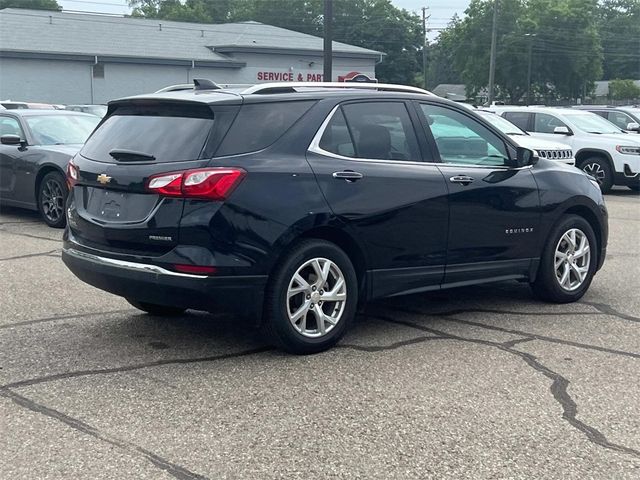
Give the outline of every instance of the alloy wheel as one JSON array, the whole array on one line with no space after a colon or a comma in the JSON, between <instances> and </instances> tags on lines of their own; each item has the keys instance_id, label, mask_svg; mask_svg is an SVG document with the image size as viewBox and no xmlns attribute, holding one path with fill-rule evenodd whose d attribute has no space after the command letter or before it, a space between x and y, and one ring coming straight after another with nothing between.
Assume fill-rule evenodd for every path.
<instances>
[{"instance_id":1,"label":"alloy wheel","mask_svg":"<svg viewBox=\"0 0 640 480\"><path fill-rule=\"evenodd\" d=\"M588 276L591 258L589 241L585 233L581 229L573 228L564 233L558 242L555 252L555 275L560 287L567 291L575 291L584 283Z\"/></svg>"},{"instance_id":2,"label":"alloy wheel","mask_svg":"<svg viewBox=\"0 0 640 480\"><path fill-rule=\"evenodd\" d=\"M324 258L314 258L307 261L297 269L290 282L287 290L286 307L289 320L296 331L305 337L316 338L327 335L339 322L344 312L347 298L347 291L345 278L339 267L331 260Z\"/></svg>"},{"instance_id":3,"label":"alloy wheel","mask_svg":"<svg viewBox=\"0 0 640 480\"><path fill-rule=\"evenodd\" d=\"M593 162L595 163L588 163L583 166L583 171L594 177L599 185L602 185L606 177L606 173L600 164Z\"/></svg>"},{"instance_id":4,"label":"alloy wheel","mask_svg":"<svg viewBox=\"0 0 640 480\"><path fill-rule=\"evenodd\" d=\"M64 194L62 186L55 179L48 179L42 188L41 200L42 210L47 219L53 223L58 222L63 214L64 210Z\"/></svg>"}]
</instances>

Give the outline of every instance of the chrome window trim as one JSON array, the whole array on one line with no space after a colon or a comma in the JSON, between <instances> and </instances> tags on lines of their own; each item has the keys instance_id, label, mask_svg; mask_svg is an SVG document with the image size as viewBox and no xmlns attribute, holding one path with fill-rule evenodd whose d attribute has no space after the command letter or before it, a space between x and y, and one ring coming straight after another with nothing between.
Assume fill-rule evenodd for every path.
<instances>
[{"instance_id":1,"label":"chrome window trim","mask_svg":"<svg viewBox=\"0 0 640 480\"><path fill-rule=\"evenodd\" d=\"M452 163L440 162L411 161L401 160L391 160L371 159L351 157L344 156L330 152L320 148L319 144L324 133L328 125L337 111L342 106L339 104L332 109L319 128L306 151L327 157L343 160L358 162L375 163L393 165L410 165L433 166L446 166L485 169L498 170L522 170L533 166L529 165L522 167L496 166Z\"/></svg>"}]
</instances>

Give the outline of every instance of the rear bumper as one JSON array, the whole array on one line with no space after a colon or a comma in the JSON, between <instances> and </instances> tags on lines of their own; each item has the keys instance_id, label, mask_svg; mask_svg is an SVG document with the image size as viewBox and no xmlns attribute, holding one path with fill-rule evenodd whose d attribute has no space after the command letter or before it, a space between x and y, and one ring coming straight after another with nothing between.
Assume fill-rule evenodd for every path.
<instances>
[{"instance_id":1,"label":"rear bumper","mask_svg":"<svg viewBox=\"0 0 640 480\"><path fill-rule=\"evenodd\" d=\"M62 259L66 266L81 280L100 289L123 297L156 304L214 312L221 311L230 311L256 320L260 319L267 276L209 276L188 274L170 271L156 265L124 261L92 254L75 249L68 244L63 248Z\"/></svg>"}]
</instances>

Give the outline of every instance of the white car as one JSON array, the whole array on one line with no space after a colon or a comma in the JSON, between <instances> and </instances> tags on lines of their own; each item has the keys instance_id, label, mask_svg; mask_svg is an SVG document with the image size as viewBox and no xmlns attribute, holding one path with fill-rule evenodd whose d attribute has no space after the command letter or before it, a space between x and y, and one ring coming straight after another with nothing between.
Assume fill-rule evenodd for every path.
<instances>
[{"instance_id":1,"label":"white car","mask_svg":"<svg viewBox=\"0 0 640 480\"><path fill-rule=\"evenodd\" d=\"M539 107L496 106L491 109L533 136L560 142L572 148L577 166L595 178L598 182L603 192L609 191L613 185L624 185L636 191L640 190L640 138L636 135L627 133L603 118L588 111L565 108Z\"/></svg>"},{"instance_id":2,"label":"white car","mask_svg":"<svg viewBox=\"0 0 640 480\"><path fill-rule=\"evenodd\" d=\"M567 148L565 144L555 141L542 139L528 134L518 127L509 121L495 113L484 110L475 110L475 112L494 126L504 133L508 135L517 143L521 146L535 151L539 157L557 161L574 166L575 160L571 148Z\"/></svg>"}]
</instances>

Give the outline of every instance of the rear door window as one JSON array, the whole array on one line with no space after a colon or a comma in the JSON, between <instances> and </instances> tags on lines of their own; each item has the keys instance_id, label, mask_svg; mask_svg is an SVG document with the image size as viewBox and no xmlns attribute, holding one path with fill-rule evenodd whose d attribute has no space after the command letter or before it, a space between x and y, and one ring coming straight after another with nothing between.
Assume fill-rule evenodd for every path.
<instances>
[{"instance_id":1,"label":"rear door window","mask_svg":"<svg viewBox=\"0 0 640 480\"><path fill-rule=\"evenodd\" d=\"M503 116L512 123L519 127L521 130L528 131L530 130L529 123L531 114L524 112L506 112Z\"/></svg>"},{"instance_id":2,"label":"rear door window","mask_svg":"<svg viewBox=\"0 0 640 480\"><path fill-rule=\"evenodd\" d=\"M368 102L362 103L347 104L342 107L352 136L355 149L355 156L359 158L387 160L416 161L422 161L415 132L405 104L398 102Z\"/></svg>"},{"instance_id":3,"label":"rear door window","mask_svg":"<svg viewBox=\"0 0 640 480\"><path fill-rule=\"evenodd\" d=\"M293 101L289 102L246 104L242 107L230 129L215 155L222 156L246 153L261 150L271 145L281 137L297 121L311 108L315 101Z\"/></svg>"},{"instance_id":4,"label":"rear door window","mask_svg":"<svg viewBox=\"0 0 640 480\"><path fill-rule=\"evenodd\" d=\"M208 106L194 105L150 105L142 106L132 105L119 107L99 127L88 140L81 151L81 155L90 159L103 162L117 162L114 152L131 152L127 160L147 160L153 157L157 163L194 160L201 158L204 147L214 125L214 114ZM144 154L136 158L135 153ZM126 157L119 156L121 161Z\"/></svg>"}]
</instances>

